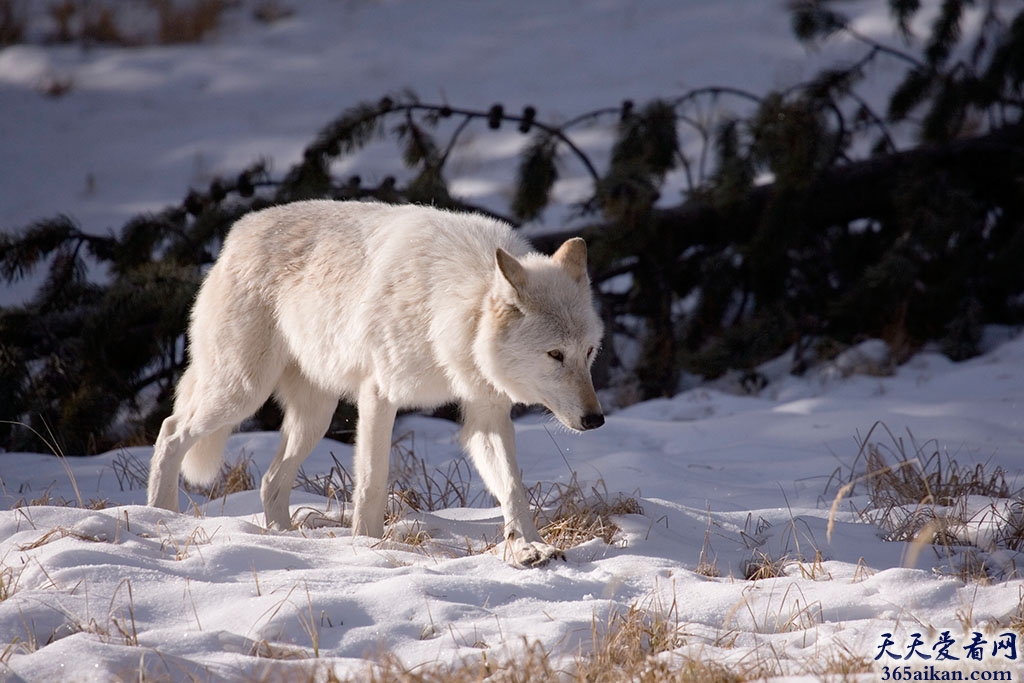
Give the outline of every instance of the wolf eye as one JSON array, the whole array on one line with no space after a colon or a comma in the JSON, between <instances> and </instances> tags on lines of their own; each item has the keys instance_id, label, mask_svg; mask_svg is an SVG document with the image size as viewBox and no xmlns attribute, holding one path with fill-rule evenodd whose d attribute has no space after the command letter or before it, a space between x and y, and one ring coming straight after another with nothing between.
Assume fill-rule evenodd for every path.
<instances>
[{"instance_id":1,"label":"wolf eye","mask_svg":"<svg viewBox=\"0 0 1024 683\"><path fill-rule=\"evenodd\" d=\"M553 350L548 352L549 357L560 363L564 362L564 357L563 353L559 350Z\"/></svg>"},{"instance_id":2,"label":"wolf eye","mask_svg":"<svg viewBox=\"0 0 1024 683\"><path fill-rule=\"evenodd\" d=\"M596 347L590 347L587 352L587 356L588 360L594 353Z\"/></svg>"}]
</instances>

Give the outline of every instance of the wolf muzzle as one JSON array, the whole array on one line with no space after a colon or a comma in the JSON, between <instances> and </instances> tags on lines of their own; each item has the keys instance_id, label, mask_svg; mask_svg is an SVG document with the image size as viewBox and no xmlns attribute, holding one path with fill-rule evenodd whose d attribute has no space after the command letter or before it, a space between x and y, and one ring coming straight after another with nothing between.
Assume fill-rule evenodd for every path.
<instances>
[{"instance_id":1,"label":"wolf muzzle","mask_svg":"<svg viewBox=\"0 0 1024 683\"><path fill-rule=\"evenodd\" d=\"M605 421L603 414L599 413L593 413L582 416L581 423L584 430L590 430L595 429L603 425Z\"/></svg>"}]
</instances>

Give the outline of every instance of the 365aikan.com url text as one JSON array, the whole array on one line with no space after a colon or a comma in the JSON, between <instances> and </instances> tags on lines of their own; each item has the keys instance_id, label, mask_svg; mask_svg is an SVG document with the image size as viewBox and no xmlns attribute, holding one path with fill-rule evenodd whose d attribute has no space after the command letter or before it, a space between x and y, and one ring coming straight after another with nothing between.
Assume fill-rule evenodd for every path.
<instances>
[{"instance_id":1,"label":"365aikan.com url text","mask_svg":"<svg viewBox=\"0 0 1024 683\"><path fill-rule=\"evenodd\" d=\"M913 666L905 665L896 667L882 666L881 681L1014 681L1013 673L1008 671L977 671L945 670L934 665Z\"/></svg>"}]
</instances>

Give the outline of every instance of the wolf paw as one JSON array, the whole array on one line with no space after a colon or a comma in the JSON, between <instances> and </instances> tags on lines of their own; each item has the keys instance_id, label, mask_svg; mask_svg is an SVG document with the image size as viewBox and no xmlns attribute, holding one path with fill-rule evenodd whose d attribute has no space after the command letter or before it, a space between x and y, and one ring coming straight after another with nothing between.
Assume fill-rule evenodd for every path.
<instances>
[{"instance_id":1,"label":"wolf paw","mask_svg":"<svg viewBox=\"0 0 1024 683\"><path fill-rule=\"evenodd\" d=\"M532 568L541 567L556 559L566 561L565 552L549 544L540 541L532 542L511 538L507 540L506 553L515 565L526 568Z\"/></svg>"}]
</instances>

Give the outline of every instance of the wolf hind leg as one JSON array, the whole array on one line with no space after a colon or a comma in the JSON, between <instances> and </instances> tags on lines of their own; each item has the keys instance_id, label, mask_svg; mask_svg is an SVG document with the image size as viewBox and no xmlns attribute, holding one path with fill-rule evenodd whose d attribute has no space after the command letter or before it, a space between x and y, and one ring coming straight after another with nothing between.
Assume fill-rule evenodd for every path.
<instances>
[{"instance_id":1,"label":"wolf hind leg","mask_svg":"<svg viewBox=\"0 0 1024 683\"><path fill-rule=\"evenodd\" d=\"M147 505L177 512L179 508L178 495L178 480L184 456L195 440L180 428L180 418L173 415L165 419L154 447L154 453L151 460L147 490Z\"/></svg>"},{"instance_id":2,"label":"wolf hind leg","mask_svg":"<svg viewBox=\"0 0 1024 683\"><path fill-rule=\"evenodd\" d=\"M235 425L248 415L232 418L198 416L194 413L189 415L173 414L164 420L154 447L154 453L150 466L147 501L148 505L178 512L178 476L183 473L190 483L205 485L216 479L222 460L224 443Z\"/></svg>"},{"instance_id":3,"label":"wolf hind leg","mask_svg":"<svg viewBox=\"0 0 1024 683\"><path fill-rule=\"evenodd\" d=\"M178 511L178 477L182 472L191 483L208 484L217 477L222 460L224 443L234 427L257 410L268 397L279 370L269 361L256 378L247 385L248 391L244 391L215 372L204 372L194 364L187 369L180 380L173 412L161 425L150 466L147 499L148 505Z\"/></svg>"},{"instance_id":4,"label":"wolf hind leg","mask_svg":"<svg viewBox=\"0 0 1024 683\"><path fill-rule=\"evenodd\" d=\"M261 494L267 528L282 530L290 528L289 499L300 466L326 431L338 402L338 397L322 390L306 379L298 368L293 365L285 369L274 395L284 410L281 442L273 460L261 481Z\"/></svg>"},{"instance_id":5,"label":"wolf hind leg","mask_svg":"<svg viewBox=\"0 0 1024 683\"><path fill-rule=\"evenodd\" d=\"M147 505L177 512L179 507L178 500L178 480L186 453L200 438L186 427L186 415L193 403L196 383L196 370L190 366L185 370L176 388L176 394L173 412L163 422L154 446L154 453L151 460L147 490Z\"/></svg>"}]
</instances>

